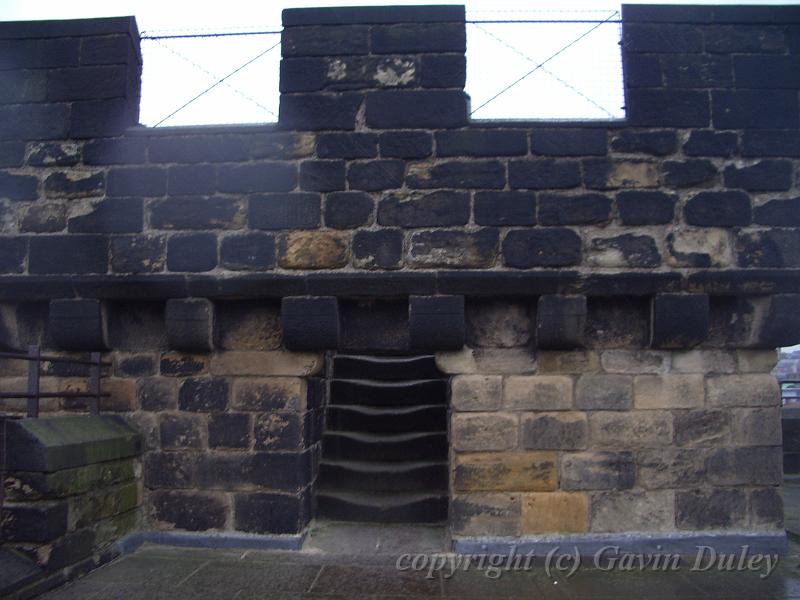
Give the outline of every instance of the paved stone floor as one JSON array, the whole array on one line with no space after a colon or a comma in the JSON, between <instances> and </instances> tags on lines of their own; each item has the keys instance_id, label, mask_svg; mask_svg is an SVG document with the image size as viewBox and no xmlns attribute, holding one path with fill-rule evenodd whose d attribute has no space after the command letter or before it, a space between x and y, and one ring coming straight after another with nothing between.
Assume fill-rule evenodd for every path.
<instances>
[{"instance_id":1,"label":"paved stone floor","mask_svg":"<svg viewBox=\"0 0 800 600\"><path fill-rule=\"evenodd\" d=\"M529 570L505 572L493 580L480 570L458 571L455 575L397 570L397 557L407 552L438 553L445 547L444 531L433 527L365 526L322 523L311 533L302 552L294 552L193 549L147 545L71 584L43 596L47 600L101 600L112 599L151 600L263 600L268 599L339 600L417 600L434 598L467 599L489 598L548 600L641 598L655 600L677 598L684 599L767 600L800 597L800 544L791 543L790 552L769 577L761 578L758 573L716 572L691 572L688 564L673 572L605 572L583 568L570 577L548 576L542 563L533 564Z\"/></svg>"}]
</instances>

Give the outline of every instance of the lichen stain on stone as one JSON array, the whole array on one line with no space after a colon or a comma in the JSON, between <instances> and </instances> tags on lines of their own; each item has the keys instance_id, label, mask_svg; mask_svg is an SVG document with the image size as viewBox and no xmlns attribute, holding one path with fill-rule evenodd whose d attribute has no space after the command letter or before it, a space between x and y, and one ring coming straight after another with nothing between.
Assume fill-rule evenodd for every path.
<instances>
[{"instance_id":1,"label":"lichen stain on stone","mask_svg":"<svg viewBox=\"0 0 800 600\"><path fill-rule=\"evenodd\" d=\"M408 84L413 81L416 71L413 61L396 58L385 64L378 65L374 76L374 80L381 85L387 87L394 87Z\"/></svg>"},{"instance_id":2,"label":"lichen stain on stone","mask_svg":"<svg viewBox=\"0 0 800 600\"><path fill-rule=\"evenodd\" d=\"M409 165L408 172L407 179L415 178L421 180L430 180L431 176L431 172L434 167L434 165L430 163L417 163Z\"/></svg>"},{"instance_id":3,"label":"lichen stain on stone","mask_svg":"<svg viewBox=\"0 0 800 600\"><path fill-rule=\"evenodd\" d=\"M316 142L315 136L312 134L301 134L294 137L291 155L297 157L310 156L314 153Z\"/></svg>"},{"instance_id":4,"label":"lichen stain on stone","mask_svg":"<svg viewBox=\"0 0 800 600\"><path fill-rule=\"evenodd\" d=\"M327 73L327 77L329 80L338 81L344 80L347 76L347 63L340 59L334 59L329 64Z\"/></svg>"}]
</instances>

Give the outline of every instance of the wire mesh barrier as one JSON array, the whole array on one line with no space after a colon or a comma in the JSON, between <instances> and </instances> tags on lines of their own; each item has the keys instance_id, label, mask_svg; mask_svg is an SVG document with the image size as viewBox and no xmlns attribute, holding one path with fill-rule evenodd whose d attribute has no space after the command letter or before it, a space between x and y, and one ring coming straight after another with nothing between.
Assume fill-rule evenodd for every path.
<instances>
[{"instance_id":1,"label":"wire mesh barrier","mask_svg":"<svg viewBox=\"0 0 800 600\"><path fill-rule=\"evenodd\" d=\"M616 119L625 117L620 46L620 13L615 9L583 11L469 11L467 22L467 92L471 97L473 119ZM280 45L280 31L273 27L258 27L246 30L203 32L172 31L142 33L142 48L144 63L141 121L148 126L164 126L232 123L269 123L278 120Z\"/></svg>"}]
</instances>

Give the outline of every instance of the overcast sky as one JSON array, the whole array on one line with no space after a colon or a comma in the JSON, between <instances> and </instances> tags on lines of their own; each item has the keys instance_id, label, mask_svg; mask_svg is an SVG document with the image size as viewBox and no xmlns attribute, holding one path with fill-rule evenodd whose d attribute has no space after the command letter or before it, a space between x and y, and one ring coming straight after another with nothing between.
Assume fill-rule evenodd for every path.
<instances>
[{"instance_id":1,"label":"overcast sky","mask_svg":"<svg viewBox=\"0 0 800 600\"><path fill-rule=\"evenodd\" d=\"M558 118L624 118L618 24L567 23L547 24L468 24L468 91L472 100L473 118L508 118L547 119ZM229 79L163 122L162 126L219 123L252 123L276 121L278 98L279 35L256 35L239 37L143 41L144 73L140 122L153 126L224 76L270 48L275 47ZM310 6L376 5L376 0L360 0L256 2L244 0L193 2L154 0L0 0L0 20L58 19L134 15L143 34L204 33L238 31L279 31L282 8ZM469 20L504 19L615 20L621 4L604 0L583 1L535 0L480 0L458 1L438 0L429 4L466 4ZM545 61L544 66L486 105L492 97ZM388 4L426 4L417 0L394 0ZM792 1L754 1L749 4L788 4ZM717 1L691 0L691 4L722 4ZM662 0L642 3L682 3Z\"/></svg>"}]
</instances>

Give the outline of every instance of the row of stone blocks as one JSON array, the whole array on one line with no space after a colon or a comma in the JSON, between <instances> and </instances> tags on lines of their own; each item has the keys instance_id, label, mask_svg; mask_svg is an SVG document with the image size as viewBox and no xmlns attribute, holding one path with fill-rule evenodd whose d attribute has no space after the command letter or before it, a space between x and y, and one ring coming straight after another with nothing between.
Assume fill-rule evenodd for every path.
<instances>
[{"instance_id":1,"label":"row of stone blocks","mask_svg":"<svg viewBox=\"0 0 800 600\"><path fill-rule=\"evenodd\" d=\"M710 303L708 295L663 293L654 296L651 303L649 345L656 349L690 348L702 343L708 336L710 328ZM290 296L282 298L281 315L284 346L293 351L336 349L340 346L341 329L339 299L333 296ZM464 296L410 296L408 300L408 330L411 349L419 351L454 350L464 346L466 333ZM92 299L62 299L50 301L49 319L52 336L58 346L66 350L101 350L108 347L105 307L101 301ZM569 349L584 347L587 315L587 298L583 295L541 295L538 299L536 327L536 346L542 349ZM189 352L211 352L214 348L214 303L206 298L167 299L165 313L167 341L172 349ZM800 319L796 310L798 295L773 295L766 315L753 331L751 343L754 347L778 347L800 330Z\"/></svg>"}]
</instances>

